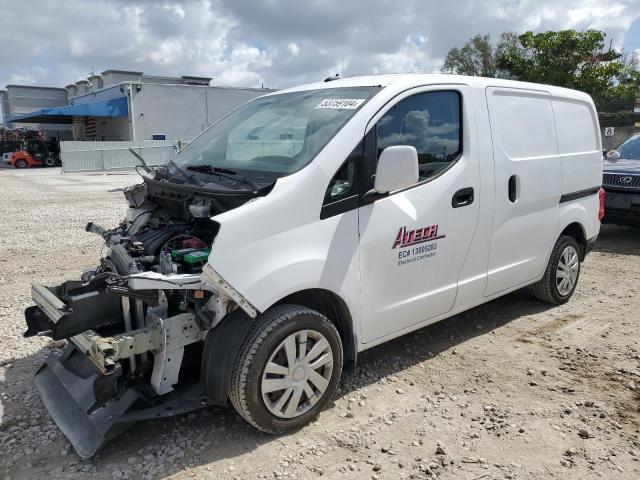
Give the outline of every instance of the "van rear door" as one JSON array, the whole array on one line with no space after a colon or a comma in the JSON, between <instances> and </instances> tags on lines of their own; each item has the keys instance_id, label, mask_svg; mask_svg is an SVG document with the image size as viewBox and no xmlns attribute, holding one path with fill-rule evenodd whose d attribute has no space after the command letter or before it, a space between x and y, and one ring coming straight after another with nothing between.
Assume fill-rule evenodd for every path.
<instances>
[{"instance_id":1,"label":"van rear door","mask_svg":"<svg viewBox=\"0 0 640 480\"><path fill-rule=\"evenodd\" d=\"M485 297L538 279L544 272L549 251L553 245L557 234L559 203L562 180L562 166L559 158L551 97L548 92L542 91L507 88L487 87L486 95L490 118L495 170L495 201L494 224Z\"/></svg>"}]
</instances>

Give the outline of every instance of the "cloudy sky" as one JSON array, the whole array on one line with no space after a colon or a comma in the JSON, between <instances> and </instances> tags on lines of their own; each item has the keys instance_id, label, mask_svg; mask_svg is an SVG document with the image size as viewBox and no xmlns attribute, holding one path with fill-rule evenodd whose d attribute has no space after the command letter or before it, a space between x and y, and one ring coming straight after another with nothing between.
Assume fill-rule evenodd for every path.
<instances>
[{"instance_id":1,"label":"cloudy sky","mask_svg":"<svg viewBox=\"0 0 640 480\"><path fill-rule=\"evenodd\" d=\"M567 28L584 29L591 27L605 30L615 46L629 51L640 49L640 0L360 0L193 0L175 1L73 0L0 0L0 87L10 83L62 86L106 69L129 69L157 75L198 75L215 77L212 83L222 85L282 87L320 79L337 72L345 75L392 72L439 71L447 51L477 33L489 33L496 39L500 32Z\"/></svg>"}]
</instances>

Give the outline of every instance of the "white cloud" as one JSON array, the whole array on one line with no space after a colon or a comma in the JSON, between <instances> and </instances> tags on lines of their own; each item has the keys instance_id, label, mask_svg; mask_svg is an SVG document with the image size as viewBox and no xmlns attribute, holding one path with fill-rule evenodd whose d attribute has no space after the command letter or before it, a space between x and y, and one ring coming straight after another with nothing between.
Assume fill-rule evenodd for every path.
<instances>
[{"instance_id":1,"label":"white cloud","mask_svg":"<svg viewBox=\"0 0 640 480\"><path fill-rule=\"evenodd\" d=\"M218 69L222 72L219 76L215 78L215 83L222 85L248 85L259 86L264 80L258 72L262 71L270 66L272 61L267 53L258 49L259 48L244 45L232 50L228 59L218 63Z\"/></svg>"},{"instance_id":2,"label":"white cloud","mask_svg":"<svg viewBox=\"0 0 640 480\"><path fill-rule=\"evenodd\" d=\"M438 71L449 48L460 45L477 33L489 33L495 40L503 31L604 28L617 45L634 20L640 18L640 0L613 0L609 3L598 0L488 0L443 2L439 0L368 0L365 9L359 1L331 0L304 2L297 0L264 1L244 0L162 0L158 2L145 0L77 0L71 3L52 0L32 0L28 14L28 40L24 37L25 9L22 1L0 0L0 17L4 21L0 33L0 85L13 81L60 85L76 81L93 68L98 72L108 68L137 70L156 75L201 75L214 77L214 83L232 85L282 87L323 78L336 73L345 75L391 72ZM34 67L45 69L38 74Z\"/></svg>"},{"instance_id":3,"label":"white cloud","mask_svg":"<svg viewBox=\"0 0 640 480\"><path fill-rule=\"evenodd\" d=\"M166 5L165 4L164 9L172 11L183 20L186 16L186 13L183 7L179 4L174 4L176 5Z\"/></svg>"},{"instance_id":4,"label":"white cloud","mask_svg":"<svg viewBox=\"0 0 640 480\"><path fill-rule=\"evenodd\" d=\"M625 15L627 9L626 5L619 3L613 3L609 4L600 2L593 3L589 6L581 6L577 8L570 9L567 13L569 19L568 26L575 27L587 24L589 28L604 29L616 28L628 29L634 18L630 15Z\"/></svg>"},{"instance_id":5,"label":"white cloud","mask_svg":"<svg viewBox=\"0 0 640 480\"><path fill-rule=\"evenodd\" d=\"M290 54L295 56L296 55L299 53L300 49L296 43L294 41L287 46L287 50Z\"/></svg>"},{"instance_id":6,"label":"white cloud","mask_svg":"<svg viewBox=\"0 0 640 480\"><path fill-rule=\"evenodd\" d=\"M8 78L7 84L23 84L34 85L41 84L43 80L47 78L48 72L44 68L37 66L33 66L28 68L18 67Z\"/></svg>"},{"instance_id":7,"label":"white cloud","mask_svg":"<svg viewBox=\"0 0 640 480\"><path fill-rule=\"evenodd\" d=\"M423 45L427 41L423 36L417 39L413 36L407 36L404 43L396 52L390 53L382 53L374 56L374 66L371 73L377 74L403 72L410 73L430 73L438 71L440 65L436 65L436 69Z\"/></svg>"},{"instance_id":8,"label":"white cloud","mask_svg":"<svg viewBox=\"0 0 640 480\"><path fill-rule=\"evenodd\" d=\"M26 72L16 72L11 74L7 83L10 84L27 84L29 85L37 83L36 77L30 73Z\"/></svg>"},{"instance_id":9,"label":"white cloud","mask_svg":"<svg viewBox=\"0 0 640 480\"><path fill-rule=\"evenodd\" d=\"M170 39L163 40L157 49L150 52L149 57L155 63L161 65L169 65L176 62L184 53L183 47L181 41L172 38Z\"/></svg>"},{"instance_id":10,"label":"white cloud","mask_svg":"<svg viewBox=\"0 0 640 480\"><path fill-rule=\"evenodd\" d=\"M69 52L72 57L81 57L87 53L88 47L85 41L77 35L73 35L70 39L69 44Z\"/></svg>"}]
</instances>

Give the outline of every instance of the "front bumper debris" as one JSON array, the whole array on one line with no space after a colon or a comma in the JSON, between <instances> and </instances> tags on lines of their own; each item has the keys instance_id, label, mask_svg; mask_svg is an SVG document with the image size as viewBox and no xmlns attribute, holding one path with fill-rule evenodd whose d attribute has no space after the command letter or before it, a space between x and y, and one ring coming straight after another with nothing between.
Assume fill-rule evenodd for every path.
<instances>
[{"instance_id":1,"label":"front bumper debris","mask_svg":"<svg viewBox=\"0 0 640 480\"><path fill-rule=\"evenodd\" d=\"M62 357L49 356L36 373L34 381L44 404L53 419L81 457L90 458L107 442L121 434L136 422L184 413L214 403L205 396L199 377L181 369L185 347L201 341L206 333L196 312L189 310L170 311L163 288L183 290L204 286L198 276L176 275L169 279L152 271L132 277L126 286L109 283L106 276L97 275L87 282L69 281L55 287L31 286L35 304L24 311L28 327L25 336L44 335L57 339L68 338L69 344ZM130 302L131 298L142 307L144 302L148 308L132 309ZM132 328L132 316L136 321L136 329Z\"/></svg>"},{"instance_id":2,"label":"front bumper debris","mask_svg":"<svg viewBox=\"0 0 640 480\"><path fill-rule=\"evenodd\" d=\"M125 386L125 382L118 369L109 375L104 375L96 369L92 362L73 346L69 344L61 359L51 354L35 375L35 383L42 399L53 420L70 442L81 458L90 458L106 443L124 432L137 421L162 418L184 413L210 405L210 401L205 397L202 385L198 383L161 397L148 396L132 386Z\"/></svg>"},{"instance_id":3,"label":"front bumper debris","mask_svg":"<svg viewBox=\"0 0 640 480\"><path fill-rule=\"evenodd\" d=\"M120 323L122 319L120 298L107 292L108 286L104 279L99 279L88 283L77 281L68 281L56 287L48 287L32 284L32 296L36 305L29 307L24 311L28 329L23 336L46 335L56 340L64 339L85 331Z\"/></svg>"},{"instance_id":4,"label":"front bumper debris","mask_svg":"<svg viewBox=\"0 0 640 480\"><path fill-rule=\"evenodd\" d=\"M118 392L119 375L113 375L108 386L104 385L103 377L97 372L92 371L83 361L87 362L77 350L71 348L65 351L63 358L59 359L54 356L49 356L37 372L34 381L43 402L52 418L82 458L91 458L101 446L111 439L122 433L130 426L129 422L116 421L124 414L142 400L135 390L130 389L125 392ZM115 397L101 406L100 401L105 394Z\"/></svg>"},{"instance_id":5,"label":"front bumper debris","mask_svg":"<svg viewBox=\"0 0 640 480\"><path fill-rule=\"evenodd\" d=\"M91 330L75 336L70 339L77 349L86 356L102 374L110 374L119 368L119 361L150 351L154 357L153 368L150 380L150 386L156 394L163 395L173 390L173 386L178 382L179 373L185 346L203 339L204 334L199 328L192 314L186 313L163 319L153 312L148 310L146 318L146 327L110 337L103 337Z\"/></svg>"}]
</instances>

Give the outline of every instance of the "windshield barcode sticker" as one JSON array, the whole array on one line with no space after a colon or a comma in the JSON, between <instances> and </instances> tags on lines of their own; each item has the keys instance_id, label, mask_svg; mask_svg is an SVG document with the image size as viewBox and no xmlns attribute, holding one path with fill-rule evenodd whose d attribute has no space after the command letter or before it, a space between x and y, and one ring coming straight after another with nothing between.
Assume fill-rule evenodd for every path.
<instances>
[{"instance_id":1,"label":"windshield barcode sticker","mask_svg":"<svg viewBox=\"0 0 640 480\"><path fill-rule=\"evenodd\" d=\"M325 99L320 102L314 109L357 109L366 99L344 99Z\"/></svg>"}]
</instances>

